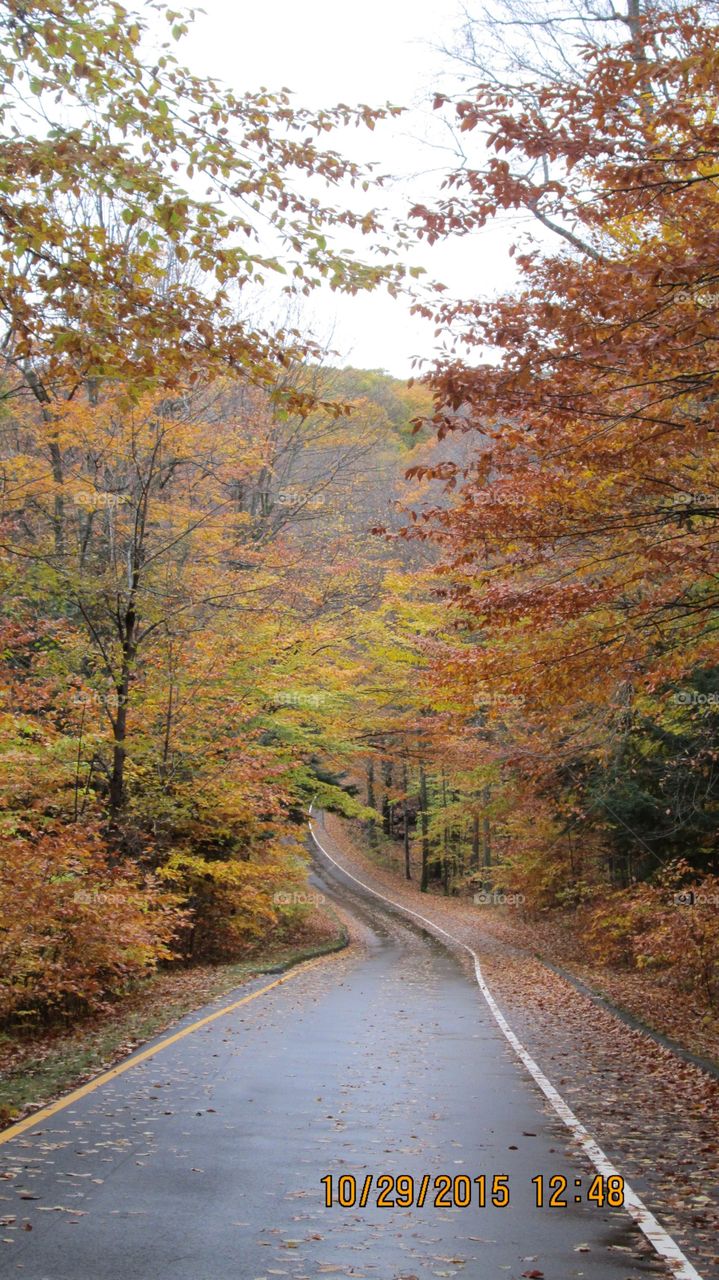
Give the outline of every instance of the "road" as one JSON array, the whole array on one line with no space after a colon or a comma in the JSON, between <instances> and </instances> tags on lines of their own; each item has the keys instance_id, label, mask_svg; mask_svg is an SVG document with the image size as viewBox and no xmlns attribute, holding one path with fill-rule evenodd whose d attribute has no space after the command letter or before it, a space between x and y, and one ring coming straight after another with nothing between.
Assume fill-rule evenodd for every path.
<instances>
[{"instance_id":1,"label":"road","mask_svg":"<svg viewBox=\"0 0 719 1280\"><path fill-rule=\"evenodd\" d=\"M456 1276L471 1280L511 1280L542 1275L548 1280L631 1280L669 1274L623 1211L585 1201L594 1173L512 1053L463 961L428 932L373 899L320 857L313 878L315 888L342 907L359 940L350 951L306 967L250 1002L180 1038L0 1148L0 1274L35 1280L300 1280L331 1275L383 1280ZM468 1176L475 1202L467 1208L435 1207L433 1181L424 1207L376 1207L376 1181L379 1174L414 1176L416 1197L424 1175ZM327 1174L374 1178L366 1208L325 1207L321 1178ZM478 1207L476 1176L507 1175L509 1207ZM536 1207L533 1177L565 1176L567 1207ZM226 998L185 1020L188 1025L231 1001Z\"/></svg>"}]
</instances>

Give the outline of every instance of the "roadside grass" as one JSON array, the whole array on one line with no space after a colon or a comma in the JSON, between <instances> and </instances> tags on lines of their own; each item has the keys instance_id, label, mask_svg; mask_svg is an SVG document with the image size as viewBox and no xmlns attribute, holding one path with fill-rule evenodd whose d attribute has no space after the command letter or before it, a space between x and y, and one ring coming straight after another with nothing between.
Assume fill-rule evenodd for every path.
<instances>
[{"instance_id":1,"label":"roadside grass","mask_svg":"<svg viewBox=\"0 0 719 1280\"><path fill-rule=\"evenodd\" d=\"M347 945L347 933L337 917L314 909L290 936L272 940L267 946L241 962L159 972L126 994L104 1013L82 1020L71 1028L62 1026L0 1032L0 1129L74 1089L135 1051L138 1047L195 1010L264 973L281 972L310 959L342 949Z\"/></svg>"}]
</instances>

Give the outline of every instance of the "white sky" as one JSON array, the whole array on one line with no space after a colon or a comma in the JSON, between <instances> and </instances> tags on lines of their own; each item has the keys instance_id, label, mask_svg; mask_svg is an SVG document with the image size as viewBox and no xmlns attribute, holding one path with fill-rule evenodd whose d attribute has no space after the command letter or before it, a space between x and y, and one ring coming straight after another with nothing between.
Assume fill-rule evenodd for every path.
<instances>
[{"instance_id":1,"label":"white sky","mask_svg":"<svg viewBox=\"0 0 719 1280\"><path fill-rule=\"evenodd\" d=\"M202 0L204 9L178 52L197 72L214 75L239 91L288 87L295 92L298 104L326 108L340 102L380 105L387 101L412 108L409 115L369 131L354 129L334 135L331 145L357 159L377 159L382 170L397 177L388 195L394 212L401 214L437 182L429 173L451 165L451 155L428 145L421 138L441 139L427 101L438 86L450 84L446 62L435 46L451 43L460 24L459 0L364 0L358 6L323 0ZM386 370L402 378L410 375L412 356L430 357L434 346L433 325L410 316L405 305L379 293L344 299L328 292L310 301L305 317L320 339L330 339L341 363ZM452 293L480 295L506 287L513 275L507 252L512 236L498 226L445 245L419 249L412 261L425 266L432 278L443 281Z\"/></svg>"}]
</instances>

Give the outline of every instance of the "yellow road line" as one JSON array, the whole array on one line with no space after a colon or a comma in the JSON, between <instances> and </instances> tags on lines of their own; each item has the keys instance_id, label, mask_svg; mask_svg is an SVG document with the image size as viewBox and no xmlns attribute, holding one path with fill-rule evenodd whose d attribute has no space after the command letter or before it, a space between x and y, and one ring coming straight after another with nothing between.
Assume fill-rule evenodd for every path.
<instances>
[{"instance_id":1,"label":"yellow road line","mask_svg":"<svg viewBox=\"0 0 719 1280\"><path fill-rule=\"evenodd\" d=\"M35 1129L47 1119L86 1096L102 1085L118 1077L138 1064L151 1058L164 1049L203 1027L228 1014L263 995L316 964L326 957L320 957L295 968L259 990L250 994L191 1024L158 1043L96 1077L84 1085L6 1129L0 1135L0 1145L10 1141L29 1129Z\"/></svg>"}]
</instances>

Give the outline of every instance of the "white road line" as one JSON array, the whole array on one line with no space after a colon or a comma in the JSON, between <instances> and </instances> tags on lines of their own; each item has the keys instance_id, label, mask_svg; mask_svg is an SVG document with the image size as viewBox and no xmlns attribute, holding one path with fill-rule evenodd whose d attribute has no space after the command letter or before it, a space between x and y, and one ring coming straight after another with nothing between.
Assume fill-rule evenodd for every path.
<instances>
[{"instance_id":1,"label":"white road line","mask_svg":"<svg viewBox=\"0 0 719 1280\"><path fill-rule=\"evenodd\" d=\"M470 954L473 960L478 984L492 1014L504 1035L525 1067L596 1169L603 1177L622 1176L548 1079L512 1030L497 1004L483 977L478 956L470 946L422 915L376 891L348 871L329 854L316 837L310 820L308 825L311 836L321 853L347 877L367 892L398 910L420 921L432 931L440 934ZM658 1221L629 1184L624 1181L624 1206L655 1250L667 1263L677 1280L703 1280L674 1240ZM309 814L311 820L312 810L311 804Z\"/></svg>"}]
</instances>

